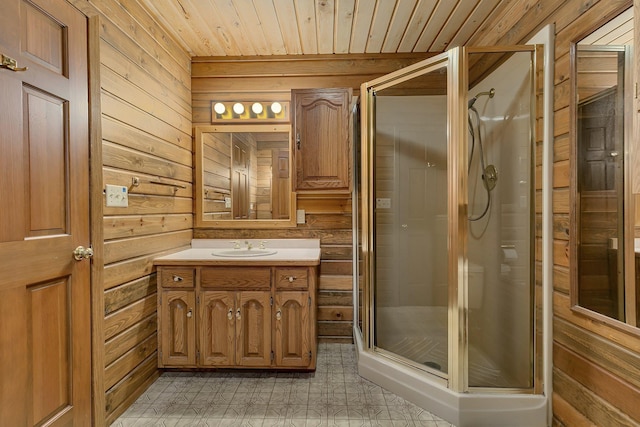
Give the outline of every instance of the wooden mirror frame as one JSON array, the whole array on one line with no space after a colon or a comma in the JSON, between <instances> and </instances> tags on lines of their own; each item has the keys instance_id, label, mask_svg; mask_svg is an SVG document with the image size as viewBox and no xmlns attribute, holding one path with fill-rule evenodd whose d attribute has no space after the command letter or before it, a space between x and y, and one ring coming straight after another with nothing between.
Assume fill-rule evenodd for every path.
<instances>
[{"instance_id":1,"label":"wooden mirror frame","mask_svg":"<svg viewBox=\"0 0 640 427\"><path fill-rule=\"evenodd\" d=\"M277 228L291 228L296 227L296 194L293 190L294 156L291 134L291 128L289 124L265 124L225 125L214 125L198 126L194 128L195 175L194 173L195 228L254 229ZM289 200L289 219L205 219L203 214L204 204L204 185L202 176L203 170L203 160L202 135L206 133L229 133L231 132L274 132L287 133L289 137L288 145L289 151L289 169L290 173L288 186Z\"/></svg>"}]
</instances>

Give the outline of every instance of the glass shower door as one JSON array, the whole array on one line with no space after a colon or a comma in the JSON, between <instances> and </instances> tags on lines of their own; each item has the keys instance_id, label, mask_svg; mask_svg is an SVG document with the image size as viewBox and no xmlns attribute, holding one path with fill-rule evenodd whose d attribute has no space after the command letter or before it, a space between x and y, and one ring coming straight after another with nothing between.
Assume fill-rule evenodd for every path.
<instances>
[{"instance_id":1,"label":"glass shower door","mask_svg":"<svg viewBox=\"0 0 640 427\"><path fill-rule=\"evenodd\" d=\"M376 314L374 344L379 351L385 351L442 376L448 372L448 348L447 223L447 63L440 61L424 74L393 86L376 90L373 96L375 123L373 170L375 192L374 227L374 239L376 243L374 304Z\"/></svg>"}]
</instances>

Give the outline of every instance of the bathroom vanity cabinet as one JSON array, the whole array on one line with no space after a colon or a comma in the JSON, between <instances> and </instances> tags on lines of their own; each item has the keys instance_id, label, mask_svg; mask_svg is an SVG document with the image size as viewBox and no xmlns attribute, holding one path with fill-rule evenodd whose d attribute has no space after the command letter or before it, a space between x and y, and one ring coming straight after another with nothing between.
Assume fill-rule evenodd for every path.
<instances>
[{"instance_id":1,"label":"bathroom vanity cabinet","mask_svg":"<svg viewBox=\"0 0 640 427\"><path fill-rule=\"evenodd\" d=\"M263 257L259 260L253 259L232 258L192 256L187 254L181 260L179 254L170 259L156 259L158 279L158 365L162 368L269 368L314 370L316 363L316 289L318 260L297 260Z\"/></svg>"},{"instance_id":2,"label":"bathroom vanity cabinet","mask_svg":"<svg viewBox=\"0 0 640 427\"><path fill-rule=\"evenodd\" d=\"M304 89L292 90L293 124L292 122L295 150L296 175L295 186L297 192L324 191L328 190L335 191L350 191L350 171L351 159L350 136L350 107L352 90L348 88L332 88L330 89Z\"/></svg>"}]
</instances>

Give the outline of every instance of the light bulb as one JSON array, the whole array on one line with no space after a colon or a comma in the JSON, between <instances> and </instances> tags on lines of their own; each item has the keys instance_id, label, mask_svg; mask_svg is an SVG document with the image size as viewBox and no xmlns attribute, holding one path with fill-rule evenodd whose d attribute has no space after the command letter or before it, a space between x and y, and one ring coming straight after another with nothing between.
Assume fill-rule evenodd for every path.
<instances>
[{"instance_id":1,"label":"light bulb","mask_svg":"<svg viewBox=\"0 0 640 427\"><path fill-rule=\"evenodd\" d=\"M214 104L214 110L217 114L222 115L226 110L226 109L223 103L217 102L219 103Z\"/></svg>"},{"instance_id":2,"label":"light bulb","mask_svg":"<svg viewBox=\"0 0 640 427\"><path fill-rule=\"evenodd\" d=\"M257 115L261 114L263 111L263 105L257 102L253 104L251 108L254 114L255 113Z\"/></svg>"},{"instance_id":3,"label":"light bulb","mask_svg":"<svg viewBox=\"0 0 640 427\"><path fill-rule=\"evenodd\" d=\"M282 107L280 103L278 102L273 102L271 105L271 110L274 114L278 114L282 111Z\"/></svg>"},{"instance_id":4,"label":"light bulb","mask_svg":"<svg viewBox=\"0 0 640 427\"><path fill-rule=\"evenodd\" d=\"M244 108L243 104L239 103L235 103L233 106L233 110L236 114L240 115L244 113Z\"/></svg>"}]
</instances>

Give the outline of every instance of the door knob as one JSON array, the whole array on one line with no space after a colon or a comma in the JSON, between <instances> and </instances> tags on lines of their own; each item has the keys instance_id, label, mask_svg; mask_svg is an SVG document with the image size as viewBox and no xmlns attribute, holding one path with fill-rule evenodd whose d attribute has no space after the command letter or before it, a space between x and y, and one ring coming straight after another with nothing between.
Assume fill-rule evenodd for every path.
<instances>
[{"instance_id":1,"label":"door knob","mask_svg":"<svg viewBox=\"0 0 640 427\"><path fill-rule=\"evenodd\" d=\"M78 246L73 252L74 258L75 260L80 261L84 259L88 259L92 257L94 253L91 247L86 248L82 246Z\"/></svg>"}]
</instances>

